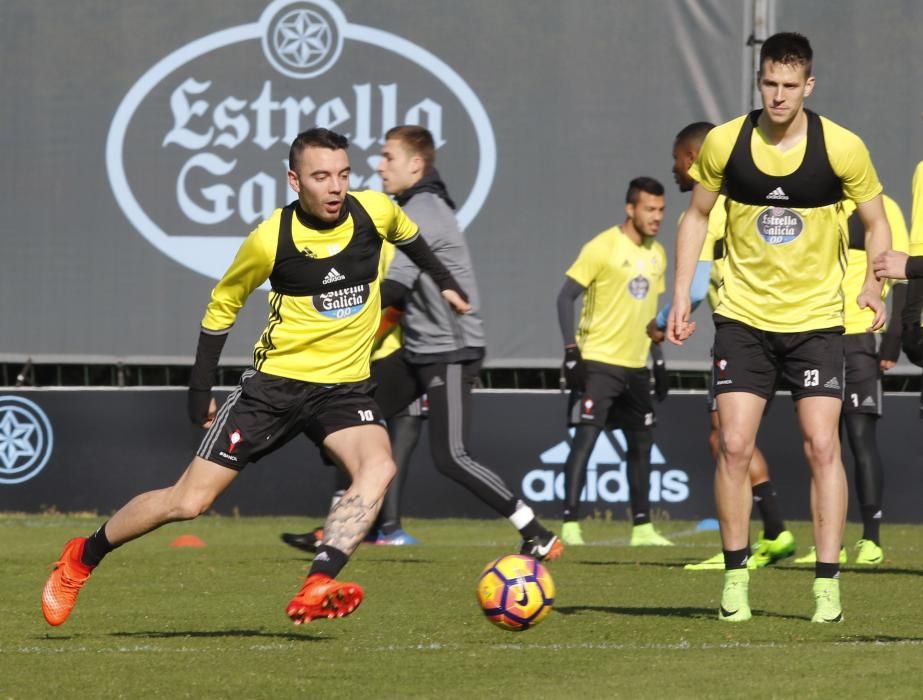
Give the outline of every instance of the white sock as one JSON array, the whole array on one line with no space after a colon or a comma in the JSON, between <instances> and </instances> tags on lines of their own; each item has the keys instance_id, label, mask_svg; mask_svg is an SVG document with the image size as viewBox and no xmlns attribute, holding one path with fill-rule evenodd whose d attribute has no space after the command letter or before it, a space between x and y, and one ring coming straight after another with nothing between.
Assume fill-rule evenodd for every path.
<instances>
[{"instance_id":1,"label":"white sock","mask_svg":"<svg viewBox=\"0 0 923 700\"><path fill-rule=\"evenodd\" d=\"M510 521L517 530L520 530L535 519L535 515L532 509L528 506L520 501L516 510L509 518Z\"/></svg>"}]
</instances>

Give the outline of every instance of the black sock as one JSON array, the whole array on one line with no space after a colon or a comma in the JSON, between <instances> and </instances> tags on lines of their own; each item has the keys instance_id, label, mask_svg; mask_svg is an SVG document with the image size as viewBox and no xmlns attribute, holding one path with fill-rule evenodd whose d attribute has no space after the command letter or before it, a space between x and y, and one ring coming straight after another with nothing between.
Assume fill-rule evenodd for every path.
<instances>
[{"instance_id":1,"label":"black sock","mask_svg":"<svg viewBox=\"0 0 923 700\"><path fill-rule=\"evenodd\" d=\"M349 558L343 551L328 545L323 544L318 547L308 575L319 574L323 574L332 578L336 577L346 564Z\"/></svg>"},{"instance_id":2,"label":"black sock","mask_svg":"<svg viewBox=\"0 0 923 700\"><path fill-rule=\"evenodd\" d=\"M770 540L774 540L786 529L778 509L777 495L770 481L765 481L752 487L753 498L757 505L763 521L763 538Z\"/></svg>"},{"instance_id":3,"label":"black sock","mask_svg":"<svg viewBox=\"0 0 923 700\"><path fill-rule=\"evenodd\" d=\"M739 550L723 550L725 565L725 570L746 569L750 550L750 546Z\"/></svg>"},{"instance_id":4,"label":"black sock","mask_svg":"<svg viewBox=\"0 0 923 700\"><path fill-rule=\"evenodd\" d=\"M880 528L882 513L880 507L876 506L862 506L861 511L863 526L863 532L862 539L870 540L880 547Z\"/></svg>"},{"instance_id":5,"label":"black sock","mask_svg":"<svg viewBox=\"0 0 923 700\"><path fill-rule=\"evenodd\" d=\"M115 548L106 537L105 530L106 523L104 523L87 539L81 559L82 563L89 566L97 566L105 556Z\"/></svg>"},{"instance_id":6,"label":"black sock","mask_svg":"<svg viewBox=\"0 0 923 700\"><path fill-rule=\"evenodd\" d=\"M539 522L537 518L534 518L523 527L518 530L525 541L534 538L545 541L551 533Z\"/></svg>"},{"instance_id":7,"label":"black sock","mask_svg":"<svg viewBox=\"0 0 923 700\"><path fill-rule=\"evenodd\" d=\"M635 526L651 523L649 494L650 488L651 454L653 443L653 434L651 428L641 430L631 430L626 432L627 450L627 473L629 484L629 497L633 522Z\"/></svg>"},{"instance_id":8,"label":"black sock","mask_svg":"<svg viewBox=\"0 0 923 700\"><path fill-rule=\"evenodd\" d=\"M818 560L815 564L815 578L824 578L839 579L840 567L839 562L833 563L823 563Z\"/></svg>"}]
</instances>

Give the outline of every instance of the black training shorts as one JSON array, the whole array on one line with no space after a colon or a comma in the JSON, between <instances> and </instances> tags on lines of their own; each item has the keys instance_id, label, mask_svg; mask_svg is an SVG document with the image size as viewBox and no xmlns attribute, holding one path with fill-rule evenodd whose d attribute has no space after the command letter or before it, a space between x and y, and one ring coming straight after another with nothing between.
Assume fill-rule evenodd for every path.
<instances>
[{"instance_id":1,"label":"black training shorts","mask_svg":"<svg viewBox=\"0 0 923 700\"><path fill-rule=\"evenodd\" d=\"M770 400L777 387L790 389L794 400L810 396L831 396L842 400L845 381L843 331L842 327L791 333L780 333L760 330L738 321L714 314L716 332L713 356L713 388L716 395L732 392L746 392Z\"/></svg>"},{"instance_id":2,"label":"black training shorts","mask_svg":"<svg viewBox=\"0 0 923 700\"><path fill-rule=\"evenodd\" d=\"M584 392L571 392L568 409L569 425L589 424L605 429L618 428L636 430L652 427L656 422L651 393L650 371L646 368L629 368L592 361L585 361L586 379Z\"/></svg>"},{"instance_id":3,"label":"black training shorts","mask_svg":"<svg viewBox=\"0 0 923 700\"><path fill-rule=\"evenodd\" d=\"M317 384L266 374L250 368L242 374L239 385L233 390L218 412L216 418L197 451L198 457L238 470L278 449L300 433L306 434L319 448L327 436L342 429L367 424L384 424L379 407L371 396L372 384L368 381L327 385Z\"/></svg>"},{"instance_id":4,"label":"black training shorts","mask_svg":"<svg viewBox=\"0 0 923 700\"><path fill-rule=\"evenodd\" d=\"M859 333L844 336L845 346L846 370L845 393L842 413L858 413L882 416L882 388L879 353L879 336L873 333Z\"/></svg>"}]
</instances>

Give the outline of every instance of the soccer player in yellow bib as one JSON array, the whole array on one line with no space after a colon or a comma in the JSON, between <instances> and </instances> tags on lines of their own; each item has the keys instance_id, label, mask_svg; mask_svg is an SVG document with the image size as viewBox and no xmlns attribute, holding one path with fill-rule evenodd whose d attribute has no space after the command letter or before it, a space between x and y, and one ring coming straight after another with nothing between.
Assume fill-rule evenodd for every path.
<instances>
[{"instance_id":1,"label":"soccer player in yellow bib","mask_svg":"<svg viewBox=\"0 0 923 700\"><path fill-rule=\"evenodd\" d=\"M427 412L425 396L416 400L403 411L387 420L393 459L397 472L386 493L376 521L363 541L371 544L403 546L419 544L419 540L403 529L401 519L401 502L403 487L406 481L410 459L420 437ZM382 317L371 358L373 364L400 350L402 346L402 333L398 320L402 312L392 307L386 307L382 313ZM324 530L322 525L310 531L301 533L282 532L281 538L286 544L305 552L314 553L323 542ZM396 252L396 246L383 241L379 264L379 277L384 279ZM330 506L334 508L349 488L349 475L342 471L337 471L335 477L335 488ZM325 464L333 465L331 460L322 454Z\"/></svg>"},{"instance_id":2,"label":"soccer player in yellow bib","mask_svg":"<svg viewBox=\"0 0 923 700\"><path fill-rule=\"evenodd\" d=\"M565 348L564 373L570 393L569 424L575 427L573 443L564 468L565 491L562 538L566 544L584 544L578 520L579 498L585 482L587 464L601 430L623 427L627 443L627 466L633 524L631 546L673 544L653 529L648 494L654 417L647 360L651 343L645 332L646 323L656 312L658 295L665 290L666 255L661 244L655 240L664 214L664 186L650 177L632 179L625 199L626 222L602 232L585 245L568 271L557 301L559 323ZM584 297L579 327L575 336L573 305L582 293Z\"/></svg>"},{"instance_id":3,"label":"soccer player in yellow bib","mask_svg":"<svg viewBox=\"0 0 923 700\"><path fill-rule=\"evenodd\" d=\"M877 423L882 414L881 373L895 366L900 354L901 338L901 315L905 305L907 285L901 282L884 286L884 296L892 290L892 308L887 330L884 334L867 332L873 313L868 309L860 309L854 301L861 290L866 274L865 229L853 202L847 201L844 206L849 242L848 262L843 284L845 304L845 347L846 373L845 392L841 419L855 463L854 479L863 525L862 535L855 546L855 563L861 565L879 565L884 559L880 536L883 498L884 471L877 443ZM907 227L899 205L887 195L883 195L884 209L892 233L892 250L907 253L909 246ZM815 564L816 553L813 548L808 554L795 560L799 564ZM840 551L840 563L846 563L848 556L845 548Z\"/></svg>"},{"instance_id":4,"label":"soccer player in yellow bib","mask_svg":"<svg viewBox=\"0 0 923 700\"><path fill-rule=\"evenodd\" d=\"M807 461L810 466L815 547L814 622L837 622L843 619L838 565L847 508L847 485L840 452L838 429L844 386L843 311L842 283L848 240L841 223L843 199L855 200L866 231L866 252L869 262L890 247L890 232L880 196L882 188L865 145L856 135L803 107L814 86L811 45L806 38L793 32L770 36L761 47L758 81L764 108L716 127L709 133L689 174L697 183L677 236L675 290L666 332L670 341L681 345L696 329L690 318L690 286L707 231L709 214L724 187L728 217L725 273L715 313L714 377L721 431L715 490L725 562L725 580L718 616L723 622L750 620L748 556L751 501L748 471L762 414L778 382L791 389L796 405ZM885 316L881 285L869 264L857 305L872 310L871 331L883 327Z\"/></svg>"},{"instance_id":5,"label":"soccer player in yellow bib","mask_svg":"<svg viewBox=\"0 0 923 700\"><path fill-rule=\"evenodd\" d=\"M274 451L302 433L326 451L351 476L351 486L327 517L324 536L304 585L285 611L296 624L350 614L363 600L360 586L335 579L374 521L395 469L380 411L371 394L370 355L381 312L378 262L383 239L395 243L436 280L446 301L460 314L471 310L454 278L432 253L413 222L384 194L371 191L348 193L350 169L346 137L319 127L299 134L290 147L288 181L298 200L277 211L246 237L229 269L214 288L202 324L188 395L189 418L209 430L192 461L174 486L137 495L90 536L69 540L42 593L42 611L49 624L60 625L66 620L92 571L111 550L170 522L193 519L206 511L246 465ZM221 350L239 311L251 293L268 280L270 284L268 324L254 347L253 362L219 411L211 395Z\"/></svg>"},{"instance_id":6,"label":"soccer player in yellow bib","mask_svg":"<svg viewBox=\"0 0 923 700\"><path fill-rule=\"evenodd\" d=\"M749 470L753 499L760 511L763 527L748 561L748 567L754 569L769 565L795 554L795 540L792 532L787 529L780 512L776 491L770 479L768 464L760 449L754 445ZM691 300L694 309L706 297L713 311L718 302L718 290L722 285L725 260L724 250L727 215L724 196L720 194L709 215L707 233L691 287ZM709 122L697 122L686 126L675 136L673 148L673 168L674 178L681 192L691 192L696 182L689 176L689 169L697 157L707 133L715 127ZM713 459L718 460L720 423L714 393L710 386L707 399L711 426L708 442ZM648 333L655 344L663 341L671 304L667 303L648 326ZM684 568L689 571L724 569L724 554L720 552L701 562L687 564Z\"/></svg>"}]
</instances>

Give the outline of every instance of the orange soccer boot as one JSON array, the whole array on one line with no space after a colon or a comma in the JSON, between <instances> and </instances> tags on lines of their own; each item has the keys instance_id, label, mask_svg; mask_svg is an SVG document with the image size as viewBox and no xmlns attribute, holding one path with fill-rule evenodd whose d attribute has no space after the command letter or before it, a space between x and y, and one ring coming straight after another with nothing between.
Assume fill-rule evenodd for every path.
<instances>
[{"instance_id":1,"label":"orange soccer boot","mask_svg":"<svg viewBox=\"0 0 923 700\"><path fill-rule=\"evenodd\" d=\"M84 564L81 560L87 538L80 536L67 542L61 555L46 583L42 593L42 612L49 625L58 626L65 622L74 607L79 592L88 579L94 567Z\"/></svg>"},{"instance_id":2,"label":"orange soccer boot","mask_svg":"<svg viewBox=\"0 0 923 700\"><path fill-rule=\"evenodd\" d=\"M326 618L343 617L353 612L362 602L364 595L363 590L358 584L338 581L324 574L314 574L308 576L303 586L287 607L286 612L295 624L303 624L318 618Z\"/></svg>"}]
</instances>

